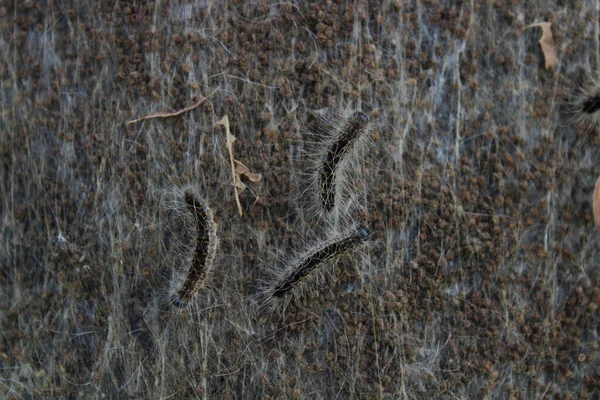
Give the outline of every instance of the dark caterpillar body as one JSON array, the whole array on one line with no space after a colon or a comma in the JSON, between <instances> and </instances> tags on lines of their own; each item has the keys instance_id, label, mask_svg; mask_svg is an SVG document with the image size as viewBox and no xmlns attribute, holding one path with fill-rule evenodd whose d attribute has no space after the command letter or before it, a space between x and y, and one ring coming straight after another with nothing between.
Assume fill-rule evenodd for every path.
<instances>
[{"instance_id":1,"label":"dark caterpillar body","mask_svg":"<svg viewBox=\"0 0 600 400\"><path fill-rule=\"evenodd\" d=\"M309 252L298 265L275 289L272 294L275 297L281 297L318 266L323 263L331 259L340 255L354 247L362 241L368 236L368 232L366 228L362 226L357 229L332 242L329 242Z\"/></svg>"},{"instance_id":2,"label":"dark caterpillar body","mask_svg":"<svg viewBox=\"0 0 600 400\"><path fill-rule=\"evenodd\" d=\"M361 112L357 112L352 115L347 125L328 151L322 164L322 170L320 176L320 184L321 202L322 206L326 211L330 211L335 205L335 194L336 188L335 180L339 164L352 147L364 130L368 122L368 117Z\"/></svg>"},{"instance_id":3,"label":"dark caterpillar body","mask_svg":"<svg viewBox=\"0 0 600 400\"><path fill-rule=\"evenodd\" d=\"M185 307L191 300L194 294L203 283L206 278L207 272L211 267L214 256L214 252L215 244L210 242L215 236L215 229L212 215L207 205L201 203L191 191L184 194L184 199L195 220L196 230L196 244L193 258L184 282L171 299L172 304L178 307Z\"/></svg>"},{"instance_id":4,"label":"dark caterpillar body","mask_svg":"<svg viewBox=\"0 0 600 400\"><path fill-rule=\"evenodd\" d=\"M583 112L587 114L592 114L600 110L600 95L596 95L585 100L582 105L582 112Z\"/></svg>"}]
</instances>

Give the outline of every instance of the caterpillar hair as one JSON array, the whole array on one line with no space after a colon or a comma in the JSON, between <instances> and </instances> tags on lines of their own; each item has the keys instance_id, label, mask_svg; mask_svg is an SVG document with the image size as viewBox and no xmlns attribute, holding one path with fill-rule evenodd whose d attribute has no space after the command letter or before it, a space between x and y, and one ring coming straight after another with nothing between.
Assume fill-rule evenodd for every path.
<instances>
[{"instance_id":1,"label":"caterpillar hair","mask_svg":"<svg viewBox=\"0 0 600 400\"><path fill-rule=\"evenodd\" d=\"M586 114L591 114L596 113L599 109L600 111L600 93L598 93L584 100L582 104L581 111Z\"/></svg>"},{"instance_id":2,"label":"caterpillar hair","mask_svg":"<svg viewBox=\"0 0 600 400\"><path fill-rule=\"evenodd\" d=\"M562 94L565 98L564 103L564 108L568 123L586 131L594 129L600 124L600 84L597 77L593 79L588 79L584 84L580 85L570 81L566 82L567 86L561 90Z\"/></svg>"},{"instance_id":3,"label":"caterpillar hair","mask_svg":"<svg viewBox=\"0 0 600 400\"><path fill-rule=\"evenodd\" d=\"M187 306L204 283L205 279L211 268L215 257L217 244L216 223L215 225L213 214L206 200L196 195L192 190L186 190L183 195L183 199L194 219L196 232L196 241L192 259L187 273L182 283L175 292L171 296L171 303L175 306L181 308Z\"/></svg>"},{"instance_id":4,"label":"caterpillar hair","mask_svg":"<svg viewBox=\"0 0 600 400\"><path fill-rule=\"evenodd\" d=\"M335 207L336 188L336 178L342 162L347 155L352 149L357 140L365 131L369 118L363 112L355 112L348 121L327 152L322 162L322 166L320 174L320 198L323 209L329 212Z\"/></svg>"},{"instance_id":5,"label":"caterpillar hair","mask_svg":"<svg viewBox=\"0 0 600 400\"><path fill-rule=\"evenodd\" d=\"M362 149L372 146L371 137L367 134L376 122L372 120L373 113L369 114L351 110L351 105L338 105L330 109L311 111L306 122L309 127L304 133L301 141L294 148L300 156L295 158L297 171L292 178L298 177L293 198L294 206L298 208L298 218L312 226L318 221L335 226L345 226L354 210L364 199L368 190L366 183L364 163L369 163Z\"/></svg>"},{"instance_id":6,"label":"caterpillar hair","mask_svg":"<svg viewBox=\"0 0 600 400\"><path fill-rule=\"evenodd\" d=\"M320 266L328 262L338 258L349 251L355 248L369 236L368 230L365 226L361 225L337 235L333 235L331 239L319 242L302 253L294 260L290 263L290 267L285 269L281 275L272 282L267 289L267 293L266 300L268 301L283 297L294 289L300 282L304 281Z\"/></svg>"}]
</instances>

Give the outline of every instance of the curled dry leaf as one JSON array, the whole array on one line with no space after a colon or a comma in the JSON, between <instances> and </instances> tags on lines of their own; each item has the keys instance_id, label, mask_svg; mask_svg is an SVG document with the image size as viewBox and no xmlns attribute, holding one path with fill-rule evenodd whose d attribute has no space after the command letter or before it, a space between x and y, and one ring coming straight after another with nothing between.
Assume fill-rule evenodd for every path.
<instances>
[{"instance_id":1,"label":"curled dry leaf","mask_svg":"<svg viewBox=\"0 0 600 400\"><path fill-rule=\"evenodd\" d=\"M534 27L542 27L542 35L539 41L541 48L545 58L545 65L546 69L554 67L557 65L557 56L556 47L551 29L552 23L546 22L531 24L527 26L522 30L525 30Z\"/></svg>"},{"instance_id":2,"label":"curled dry leaf","mask_svg":"<svg viewBox=\"0 0 600 400\"><path fill-rule=\"evenodd\" d=\"M262 179L262 175L260 174L254 173L250 171L248 167L239 161L238 160L234 160L237 165L236 168L236 173L240 175L245 175L250 181L255 183L260 181Z\"/></svg>"},{"instance_id":3,"label":"curled dry leaf","mask_svg":"<svg viewBox=\"0 0 600 400\"><path fill-rule=\"evenodd\" d=\"M220 120L215 124L224 126L226 134L226 144L228 151L230 160L234 190L234 195L238 209L239 215L242 216L243 214L241 203L239 197L238 188L240 188L240 184L244 184L239 180L239 176L236 172L235 169L233 151L233 144L236 140L235 136L231 134L229 122L228 115L226 115Z\"/></svg>"},{"instance_id":4,"label":"curled dry leaf","mask_svg":"<svg viewBox=\"0 0 600 400\"><path fill-rule=\"evenodd\" d=\"M593 208L594 220L597 228L600 229L600 177L599 177L596 182L594 191L593 196Z\"/></svg>"},{"instance_id":5,"label":"curled dry leaf","mask_svg":"<svg viewBox=\"0 0 600 400\"><path fill-rule=\"evenodd\" d=\"M240 179L239 175L236 175L235 182L235 187L237 187L241 193L242 192L243 192L247 187Z\"/></svg>"},{"instance_id":6,"label":"curled dry leaf","mask_svg":"<svg viewBox=\"0 0 600 400\"><path fill-rule=\"evenodd\" d=\"M251 172L247 166L234 158L233 151L233 144L236 140L235 136L231 134L228 115L226 115L215 124L224 126L226 134L226 144L230 160L235 199L240 217L243 213L241 203L239 197L239 193L244 191L247 187L241 180L241 175L245 175L251 182L258 182L262 179L262 175Z\"/></svg>"}]
</instances>

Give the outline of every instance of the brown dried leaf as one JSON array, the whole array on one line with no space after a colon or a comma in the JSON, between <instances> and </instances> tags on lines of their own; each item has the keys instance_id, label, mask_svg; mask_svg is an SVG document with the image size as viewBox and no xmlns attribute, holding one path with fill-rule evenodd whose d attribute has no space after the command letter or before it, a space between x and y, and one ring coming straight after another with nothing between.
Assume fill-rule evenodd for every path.
<instances>
[{"instance_id":1,"label":"brown dried leaf","mask_svg":"<svg viewBox=\"0 0 600 400\"><path fill-rule=\"evenodd\" d=\"M236 179L235 186L241 191L239 192L243 192L247 187L240 179L238 174L236 177Z\"/></svg>"},{"instance_id":2,"label":"brown dried leaf","mask_svg":"<svg viewBox=\"0 0 600 400\"><path fill-rule=\"evenodd\" d=\"M260 181L262 179L262 175L260 174L251 172L248 167L239 161L238 160L234 160L237 165L236 170L237 173L241 175L245 175L250 181L255 183Z\"/></svg>"},{"instance_id":3,"label":"brown dried leaf","mask_svg":"<svg viewBox=\"0 0 600 400\"><path fill-rule=\"evenodd\" d=\"M594 220L597 228L600 229L600 177L599 177L596 182L594 191L593 196L593 208Z\"/></svg>"},{"instance_id":4,"label":"brown dried leaf","mask_svg":"<svg viewBox=\"0 0 600 400\"><path fill-rule=\"evenodd\" d=\"M234 188L234 195L238 209L239 215L242 216L243 214L241 203L239 198L238 187L238 181L240 184L239 176L236 172L234 163L233 148L233 144L236 140L235 136L231 134L229 122L228 115L226 115L220 120L215 124L224 126L226 133L226 145L229 153L232 175L233 184Z\"/></svg>"},{"instance_id":5,"label":"brown dried leaf","mask_svg":"<svg viewBox=\"0 0 600 400\"><path fill-rule=\"evenodd\" d=\"M260 181L262 179L262 175L257 173L256 173L249 172L245 174L248 178L251 181L255 183Z\"/></svg>"},{"instance_id":6,"label":"brown dried leaf","mask_svg":"<svg viewBox=\"0 0 600 400\"><path fill-rule=\"evenodd\" d=\"M203 103L217 91L215 90L210 94L206 97L201 97L199 101L192 105L181 110L176 111L172 112L165 112L163 111L154 113L146 116L131 120L126 123L127 125L146 120L150 119L161 118L165 118L177 116L194 109L198 107Z\"/></svg>"},{"instance_id":7,"label":"brown dried leaf","mask_svg":"<svg viewBox=\"0 0 600 400\"><path fill-rule=\"evenodd\" d=\"M234 160L236 164L236 172L241 175L246 174L248 171L249 173L249 168L238 160Z\"/></svg>"},{"instance_id":8,"label":"brown dried leaf","mask_svg":"<svg viewBox=\"0 0 600 400\"><path fill-rule=\"evenodd\" d=\"M545 67L546 69L555 67L557 64L557 56L556 47L551 29L552 23L546 22L540 23L527 25L523 30L525 30L534 27L542 27L542 36L539 41L542 50L544 54L545 60Z\"/></svg>"}]
</instances>

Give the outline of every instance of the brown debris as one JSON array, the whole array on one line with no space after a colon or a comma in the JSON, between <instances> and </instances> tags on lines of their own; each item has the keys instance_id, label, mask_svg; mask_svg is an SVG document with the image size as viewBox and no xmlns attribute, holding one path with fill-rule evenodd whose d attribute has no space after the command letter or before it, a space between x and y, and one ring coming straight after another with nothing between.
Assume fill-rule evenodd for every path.
<instances>
[{"instance_id":1,"label":"brown debris","mask_svg":"<svg viewBox=\"0 0 600 400\"><path fill-rule=\"evenodd\" d=\"M216 125L221 125L225 127L226 135L226 144L229 154L232 173L233 184L234 188L234 195L238 209L239 215L242 216L243 214L241 203L239 197L238 188L240 188L240 184L242 184L239 178L239 174L235 172L236 170L234 162L233 149L233 144L236 140L235 136L231 134L229 122L228 115L225 115L221 120L216 123ZM245 188L245 184L243 187Z\"/></svg>"},{"instance_id":2,"label":"brown debris","mask_svg":"<svg viewBox=\"0 0 600 400\"><path fill-rule=\"evenodd\" d=\"M544 54L545 60L545 68L547 69L555 67L557 64L557 58L556 47L551 29L552 23L546 22L540 23L527 25L523 30L535 27L542 27L542 35L539 41L541 47Z\"/></svg>"},{"instance_id":3,"label":"brown debris","mask_svg":"<svg viewBox=\"0 0 600 400\"><path fill-rule=\"evenodd\" d=\"M194 104L183 109L177 111L171 112L160 111L146 116L131 120L126 123L128 125L138 122L151 119L175 117L192 110L198 107L206 101L210 97L217 91L215 90L206 97L200 96L200 100Z\"/></svg>"},{"instance_id":4,"label":"brown debris","mask_svg":"<svg viewBox=\"0 0 600 400\"><path fill-rule=\"evenodd\" d=\"M245 175L250 181L255 183L260 181L262 179L262 175L260 174L254 173L250 171L248 167L244 164L237 160L234 160L237 166L236 167L235 172L240 175Z\"/></svg>"}]
</instances>

